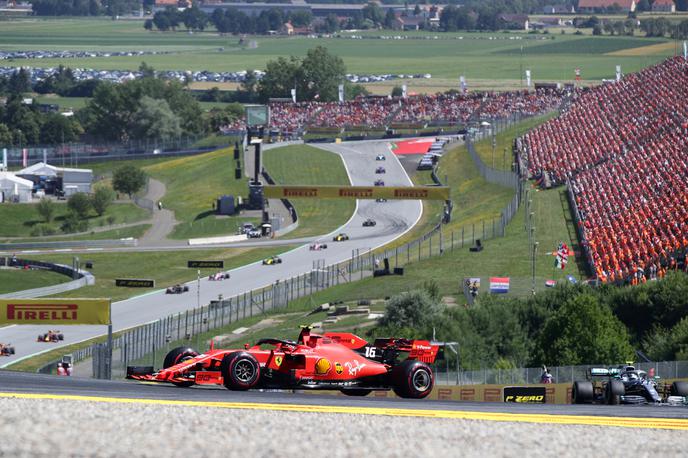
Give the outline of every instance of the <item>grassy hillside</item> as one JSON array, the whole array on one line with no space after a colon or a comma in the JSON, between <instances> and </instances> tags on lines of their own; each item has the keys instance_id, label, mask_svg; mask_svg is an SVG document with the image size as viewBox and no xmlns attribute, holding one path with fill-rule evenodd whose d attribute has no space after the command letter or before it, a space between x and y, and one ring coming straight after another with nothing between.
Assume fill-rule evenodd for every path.
<instances>
[{"instance_id":1,"label":"grassy hillside","mask_svg":"<svg viewBox=\"0 0 688 458\"><path fill-rule=\"evenodd\" d=\"M0 271L0 294L4 294L17 291L54 285L71 280L67 276L50 271L38 270L2 269Z\"/></svg>"},{"instance_id":2,"label":"grassy hillside","mask_svg":"<svg viewBox=\"0 0 688 458\"><path fill-rule=\"evenodd\" d=\"M276 182L282 184L350 185L342 159L336 154L306 145L293 145L269 150L264 153L264 161L265 167ZM291 199L299 215L299 227L288 235L290 237L320 235L331 232L346 222L354 212L356 202L352 200L314 199Z\"/></svg>"}]
</instances>

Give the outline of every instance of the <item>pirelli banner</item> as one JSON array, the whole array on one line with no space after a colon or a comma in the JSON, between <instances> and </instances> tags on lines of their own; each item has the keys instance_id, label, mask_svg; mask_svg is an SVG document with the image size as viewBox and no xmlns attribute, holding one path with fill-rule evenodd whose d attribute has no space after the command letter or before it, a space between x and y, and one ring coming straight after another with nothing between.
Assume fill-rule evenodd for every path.
<instances>
[{"instance_id":1,"label":"pirelli banner","mask_svg":"<svg viewBox=\"0 0 688 458\"><path fill-rule=\"evenodd\" d=\"M110 299L0 299L0 325L9 324L16 324L20 325L33 324L78 325L111 325Z\"/></svg>"},{"instance_id":2,"label":"pirelli banner","mask_svg":"<svg viewBox=\"0 0 688 458\"><path fill-rule=\"evenodd\" d=\"M385 199L408 200L448 200L450 189L444 186L415 186L411 187L375 186L319 186L268 185L264 187L264 197L269 198L321 198L344 199Z\"/></svg>"}]
</instances>

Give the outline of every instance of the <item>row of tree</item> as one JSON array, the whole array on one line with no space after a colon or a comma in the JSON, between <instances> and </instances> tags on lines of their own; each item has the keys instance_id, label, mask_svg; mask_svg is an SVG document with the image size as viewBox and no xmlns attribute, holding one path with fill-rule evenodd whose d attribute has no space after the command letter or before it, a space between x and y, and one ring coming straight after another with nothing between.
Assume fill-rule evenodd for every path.
<instances>
[{"instance_id":1,"label":"row of tree","mask_svg":"<svg viewBox=\"0 0 688 458\"><path fill-rule=\"evenodd\" d=\"M489 295L481 296L473 307L448 309L440 305L437 284L425 284L421 289L390 298L385 314L370 335L392 335L411 338L431 338L434 332L438 340L459 341L463 369L526 367L549 365L611 364L635 359L635 349L640 349L655 361L688 359L688 275L678 272L662 280L635 287L621 288L610 286L594 289L587 286L560 286L551 291L528 298L502 298Z\"/></svg>"},{"instance_id":2,"label":"row of tree","mask_svg":"<svg viewBox=\"0 0 688 458\"><path fill-rule=\"evenodd\" d=\"M631 18L624 20L615 21L607 20L590 20L588 22L593 24L593 35L602 35L606 33L610 35L627 36L634 36L635 32L639 29L644 32L646 37L664 37L669 36L674 39L684 39L688 38L688 20L684 20L678 23L674 23L663 17L652 18L639 21ZM594 17L590 19L598 19Z\"/></svg>"},{"instance_id":3,"label":"row of tree","mask_svg":"<svg viewBox=\"0 0 688 458\"><path fill-rule=\"evenodd\" d=\"M98 16L102 15L115 16L130 14L140 9L142 5L141 0L31 0L33 14L41 16ZM154 4L154 0L144 0L144 7L150 7Z\"/></svg>"}]
</instances>

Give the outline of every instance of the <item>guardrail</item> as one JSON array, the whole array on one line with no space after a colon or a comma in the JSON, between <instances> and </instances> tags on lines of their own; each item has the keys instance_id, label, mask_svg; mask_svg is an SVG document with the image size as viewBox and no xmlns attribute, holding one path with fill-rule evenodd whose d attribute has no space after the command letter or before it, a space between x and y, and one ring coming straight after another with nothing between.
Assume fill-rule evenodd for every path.
<instances>
[{"instance_id":1,"label":"guardrail","mask_svg":"<svg viewBox=\"0 0 688 458\"><path fill-rule=\"evenodd\" d=\"M29 298L40 297L57 294L87 286L95 284L95 278L90 272L81 270L76 270L72 267L67 265L49 263L42 261L38 261L5 257L0 257L0 266L13 266L22 268L26 267L31 268L39 268L56 272L76 279L71 281L50 286L19 291L0 295L0 298Z\"/></svg>"}]
</instances>

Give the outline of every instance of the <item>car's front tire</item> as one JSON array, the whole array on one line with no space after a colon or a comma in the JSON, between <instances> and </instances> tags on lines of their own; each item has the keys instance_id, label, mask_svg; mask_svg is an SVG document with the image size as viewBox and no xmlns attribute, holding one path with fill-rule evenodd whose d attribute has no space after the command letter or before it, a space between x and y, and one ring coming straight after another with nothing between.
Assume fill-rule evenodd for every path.
<instances>
[{"instance_id":1,"label":"car's front tire","mask_svg":"<svg viewBox=\"0 0 688 458\"><path fill-rule=\"evenodd\" d=\"M192 348L183 346L172 349L165 357L163 364L163 368L166 369L182 362L193 358L199 355L197 351ZM189 387L195 384L193 381L187 381L185 382L175 382L174 384L179 387Z\"/></svg>"},{"instance_id":2,"label":"car's front tire","mask_svg":"<svg viewBox=\"0 0 688 458\"><path fill-rule=\"evenodd\" d=\"M682 381L676 381L672 383L670 391L671 395L674 396L688 397L688 382Z\"/></svg>"},{"instance_id":3,"label":"car's front tire","mask_svg":"<svg viewBox=\"0 0 688 458\"><path fill-rule=\"evenodd\" d=\"M610 380L607 384L605 388L605 400L608 405L616 405L620 404L620 397L625 394L625 388L623 382L619 380Z\"/></svg>"},{"instance_id":4,"label":"car's front tire","mask_svg":"<svg viewBox=\"0 0 688 458\"><path fill-rule=\"evenodd\" d=\"M247 352L240 351L228 354L223 357L221 365L221 373L223 377L223 383L226 388L232 390L239 390L243 391L248 390L256 386L260 378L260 365L253 355Z\"/></svg>"}]
</instances>

